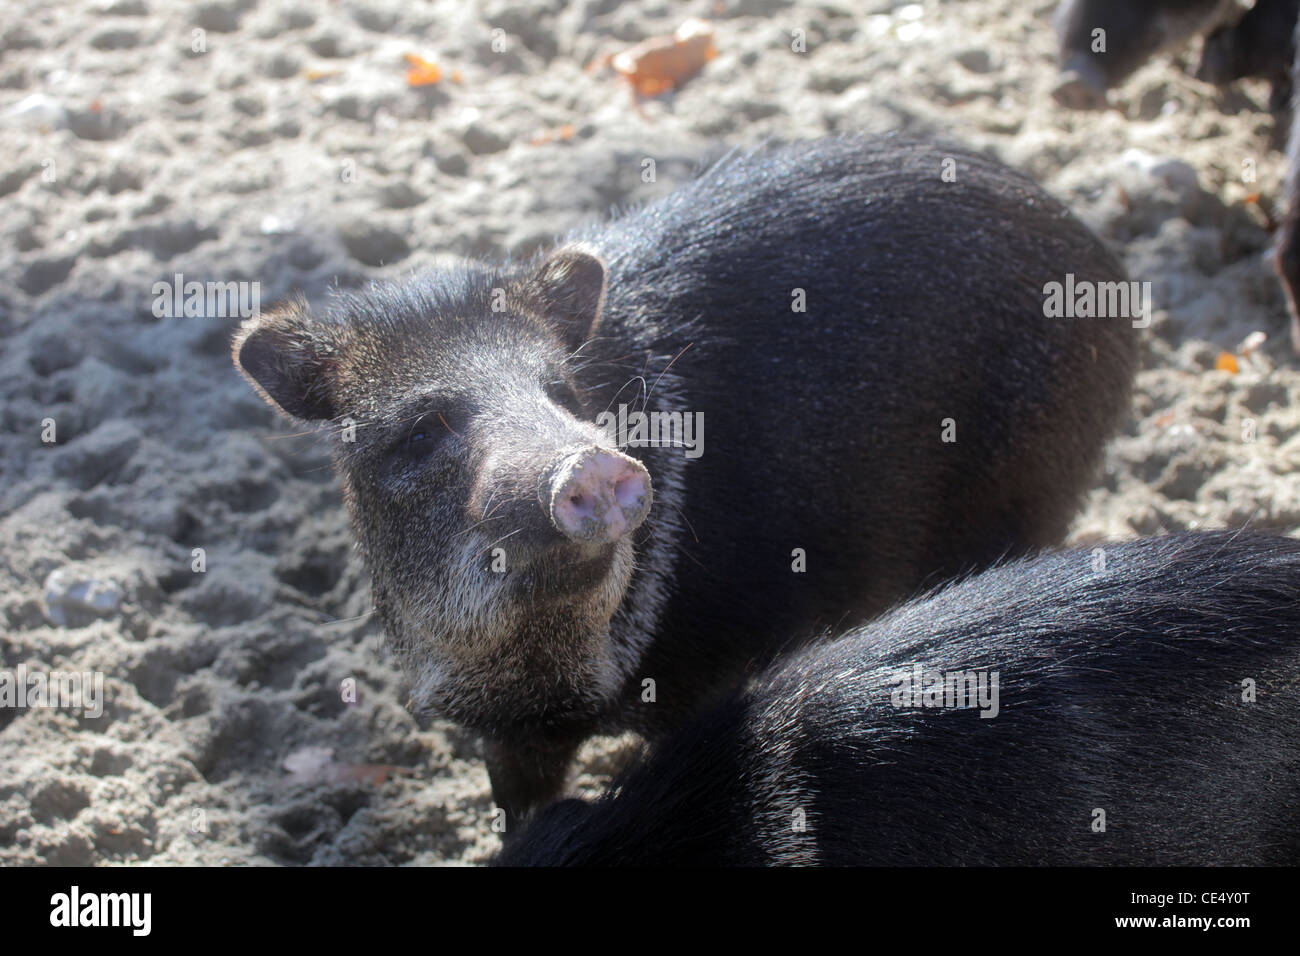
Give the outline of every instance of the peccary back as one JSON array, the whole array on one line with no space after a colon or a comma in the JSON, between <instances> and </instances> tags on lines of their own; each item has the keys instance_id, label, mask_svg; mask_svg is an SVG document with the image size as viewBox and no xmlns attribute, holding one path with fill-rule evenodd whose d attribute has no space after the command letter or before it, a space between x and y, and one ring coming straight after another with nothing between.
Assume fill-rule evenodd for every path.
<instances>
[{"instance_id":1,"label":"peccary back","mask_svg":"<svg viewBox=\"0 0 1300 956\"><path fill-rule=\"evenodd\" d=\"M773 667L747 691L691 725L592 804L569 800L546 810L500 858L505 864L1099 864L1154 865L1295 864L1300 861L1300 541L1259 534L1184 534L1111 546L1099 554L1073 550L1006 565L953 585ZM994 706L929 706L910 697L918 665L927 677L980 672L1000 678Z\"/></svg>"}]
</instances>

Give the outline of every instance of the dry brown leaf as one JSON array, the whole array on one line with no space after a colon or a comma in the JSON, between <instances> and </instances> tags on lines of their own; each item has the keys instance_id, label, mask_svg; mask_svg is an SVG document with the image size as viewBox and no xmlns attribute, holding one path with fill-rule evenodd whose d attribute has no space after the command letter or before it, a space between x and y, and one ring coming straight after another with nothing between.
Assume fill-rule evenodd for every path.
<instances>
[{"instance_id":1,"label":"dry brown leaf","mask_svg":"<svg viewBox=\"0 0 1300 956\"><path fill-rule=\"evenodd\" d=\"M571 124L565 124L560 127L542 130L530 137L529 144L535 146L543 145L557 141L564 141L572 138L576 132L576 128Z\"/></svg>"},{"instance_id":2,"label":"dry brown leaf","mask_svg":"<svg viewBox=\"0 0 1300 956\"><path fill-rule=\"evenodd\" d=\"M1216 370L1228 372L1235 375L1239 372L1239 365L1235 356L1231 352L1220 352L1216 360Z\"/></svg>"},{"instance_id":3,"label":"dry brown leaf","mask_svg":"<svg viewBox=\"0 0 1300 956\"><path fill-rule=\"evenodd\" d=\"M404 57L409 65L406 75L406 84L411 87L421 87L437 84L442 79L442 71L440 67L416 54L407 53Z\"/></svg>"},{"instance_id":4,"label":"dry brown leaf","mask_svg":"<svg viewBox=\"0 0 1300 956\"><path fill-rule=\"evenodd\" d=\"M651 97L675 90L697 74L707 62L717 56L712 26L703 20L693 18L684 22L672 36L651 38L610 58L610 65L629 82L638 96Z\"/></svg>"},{"instance_id":5,"label":"dry brown leaf","mask_svg":"<svg viewBox=\"0 0 1300 956\"><path fill-rule=\"evenodd\" d=\"M289 773L290 781L298 784L363 782L378 786L384 784L392 775L414 775L413 769L384 764L354 764L338 763L333 760L333 748L310 746L298 749L285 758L283 766Z\"/></svg>"}]
</instances>

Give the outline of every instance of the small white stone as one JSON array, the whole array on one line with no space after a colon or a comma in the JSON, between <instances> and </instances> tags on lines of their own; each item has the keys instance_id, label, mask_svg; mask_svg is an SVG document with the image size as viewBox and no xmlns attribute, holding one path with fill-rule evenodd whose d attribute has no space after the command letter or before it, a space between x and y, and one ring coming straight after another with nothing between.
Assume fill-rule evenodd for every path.
<instances>
[{"instance_id":1,"label":"small white stone","mask_svg":"<svg viewBox=\"0 0 1300 956\"><path fill-rule=\"evenodd\" d=\"M89 617L104 617L116 613L123 598L121 588L112 580L95 577L66 568L53 570L47 577L44 586L45 617L57 626L79 626Z\"/></svg>"},{"instance_id":2,"label":"small white stone","mask_svg":"<svg viewBox=\"0 0 1300 956\"><path fill-rule=\"evenodd\" d=\"M6 118L20 125L35 128L61 128L67 125L68 116L66 110L57 99L42 93L33 93L5 111Z\"/></svg>"},{"instance_id":3,"label":"small white stone","mask_svg":"<svg viewBox=\"0 0 1300 956\"><path fill-rule=\"evenodd\" d=\"M918 22L908 22L900 25L896 31L896 35L899 41L905 43L913 42L921 37L925 31L924 25Z\"/></svg>"},{"instance_id":4,"label":"small white stone","mask_svg":"<svg viewBox=\"0 0 1300 956\"><path fill-rule=\"evenodd\" d=\"M295 231L295 225L273 214L267 214L260 219L259 230L263 235L273 235L286 234Z\"/></svg>"}]
</instances>

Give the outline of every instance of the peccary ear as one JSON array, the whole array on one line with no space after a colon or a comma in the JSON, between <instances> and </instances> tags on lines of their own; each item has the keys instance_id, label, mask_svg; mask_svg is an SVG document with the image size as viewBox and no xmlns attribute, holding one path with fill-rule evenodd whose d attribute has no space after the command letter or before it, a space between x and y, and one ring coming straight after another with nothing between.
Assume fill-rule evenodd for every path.
<instances>
[{"instance_id":1,"label":"peccary ear","mask_svg":"<svg viewBox=\"0 0 1300 956\"><path fill-rule=\"evenodd\" d=\"M570 244L557 249L548 256L532 276L525 280L520 291L523 298L532 310L555 323L563 330L567 341L575 348L591 336L599 323L603 309L607 274L605 263L592 248L580 244Z\"/></svg>"},{"instance_id":2,"label":"peccary ear","mask_svg":"<svg viewBox=\"0 0 1300 956\"><path fill-rule=\"evenodd\" d=\"M235 334L232 349L234 365L266 401L287 416L308 421L328 420L336 416L330 392L337 356L331 327L312 320L306 301L300 298L284 304L269 312L246 320Z\"/></svg>"}]
</instances>

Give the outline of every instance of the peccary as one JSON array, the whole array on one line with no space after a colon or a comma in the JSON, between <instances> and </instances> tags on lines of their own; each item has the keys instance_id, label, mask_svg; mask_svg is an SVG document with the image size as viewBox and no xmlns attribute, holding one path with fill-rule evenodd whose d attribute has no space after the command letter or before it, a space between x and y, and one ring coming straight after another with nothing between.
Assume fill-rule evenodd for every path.
<instances>
[{"instance_id":1,"label":"peccary","mask_svg":"<svg viewBox=\"0 0 1300 956\"><path fill-rule=\"evenodd\" d=\"M563 800L539 814L497 860L503 864L1223 865L1300 863L1300 541L1261 534L1192 533L1048 555L995 568L893 610L881 619L777 664L753 685L687 727L595 801Z\"/></svg>"},{"instance_id":2,"label":"peccary","mask_svg":"<svg viewBox=\"0 0 1300 956\"><path fill-rule=\"evenodd\" d=\"M1233 23L1224 22L1236 5L1210 0L1066 0L1058 8L1055 20L1060 44L1061 78L1052 95L1063 105L1081 109L1106 107L1106 90L1126 77L1157 51L1175 46L1201 31L1215 27L1205 39L1196 77L1220 86L1247 77L1267 78L1271 83L1270 110L1287 111L1294 91L1300 89L1300 0L1259 0ZM1284 212L1273 246L1272 261L1281 281L1291 319L1292 347L1300 353L1300 132L1292 118ZM1094 30L1104 30L1105 50L1094 50Z\"/></svg>"},{"instance_id":3,"label":"peccary","mask_svg":"<svg viewBox=\"0 0 1300 956\"><path fill-rule=\"evenodd\" d=\"M1237 21L1220 27L1206 37L1195 76L1200 80L1218 85L1225 85L1247 77L1257 77L1269 80L1271 84L1270 110L1281 111L1289 108L1292 88L1291 75L1295 54L1294 34L1300 14L1300 0L1260 0Z\"/></svg>"},{"instance_id":4,"label":"peccary","mask_svg":"<svg viewBox=\"0 0 1300 956\"><path fill-rule=\"evenodd\" d=\"M513 828L530 809L560 794L574 750L591 733L633 730L654 738L677 727L783 648L830 626L862 621L928 583L1060 540L1093 472L1104 440L1126 407L1139 341L1130 317L1048 318L1047 288L1123 288L1123 267L1064 207L1022 176L975 153L889 138L842 137L738 152L670 196L588 229L531 263L468 264L340 298L332 319L315 319L302 301L246 322L235 339L234 361L268 401L293 418L332 424L338 473L372 583L376 611L411 682L413 710L448 717L483 733L494 795ZM675 416L654 440L635 430L638 412Z\"/></svg>"},{"instance_id":5,"label":"peccary","mask_svg":"<svg viewBox=\"0 0 1300 956\"><path fill-rule=\"evenodd\" d=\"M1300 111L1293 108L1287 158L1287 167L1284 192L1285 210L1275 236L1273 248L1273 265L1280 279L1291 319L1292 346L1300 354L1300 123L1296 119ZM1293 47L1296 51L1292 67L1292 90L1300 93L1300 21L1294 27Z\"/></svg>"},{"instance_id":6,"label":"peccary","mask_svg":"<svg viewBox=\"0 0 1300 956\"><path fill-rule=\"evenodd\" d=\"M1064 0L1057 9L1053 23L1058 36L1060 77L1052 96L1062 105L1075 109L1104 109L1107 104L1106 91L1123 81L1152 56L1183 44L1193 36L1216 26L1236 8L1231 0Z\"/></svg>"}]
</instances>

